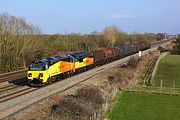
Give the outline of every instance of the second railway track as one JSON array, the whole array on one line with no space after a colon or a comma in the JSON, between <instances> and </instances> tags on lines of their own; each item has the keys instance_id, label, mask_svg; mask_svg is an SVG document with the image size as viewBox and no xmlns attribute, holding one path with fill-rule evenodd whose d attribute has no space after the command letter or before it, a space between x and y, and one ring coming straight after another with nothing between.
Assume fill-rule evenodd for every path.
<instances>
[{"instance_id":1,"label":"second railway track","mask_svg":"<svg viewBox=\"0 0 180 120\"><path fill-rule=\"evenodd\" d=\"M9 73L1 74L0 77L0 83L14 80L18 79L25 78L27 73L27 70L22 70L18 71Z\"/></svg>"},{"instance_id":2,"label":"second railway track","mask_svg":"<svg viewBox=\"0 0 180 120\"><path fill-rule=\"evenodd\" d=\"M156 62L158 58L159 57L156 57L152 59L150 63L148 68L143 77L143 83L148 86L151 86L151 80L150 82L151 79L153 70Z\"/></svg>"},{"instance_id":3,"label":"second railway track","mask_svg":"<svg viewBox=\"0 0 180 120\"><path fill-rule=\"evenodd\" d=\"M0 88L0 93L3 92L16 88L27 84L27 82L22 82L24 83L15 84L11 84L1 87Z\"/></svg>"},{"instance_id":4,"label":"second railway track","mask_svg":"<svg viewBox=\"0 0 180 120\"><path fill-rule=\"evenodd\" d=\"M22 95L27 94L38 89L39 88L25 88L27 89L23 89L12 93L4 96L0 97L0 103L2 103L9 100L13 99Z\"/></svg>"}]
</instances>

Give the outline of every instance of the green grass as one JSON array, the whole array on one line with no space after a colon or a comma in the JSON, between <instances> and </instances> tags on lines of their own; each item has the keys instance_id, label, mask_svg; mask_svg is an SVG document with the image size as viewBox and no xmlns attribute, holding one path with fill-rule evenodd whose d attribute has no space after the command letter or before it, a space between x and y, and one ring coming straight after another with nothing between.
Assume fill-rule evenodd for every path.
<instances>
[{"instance_id":1,"label":"green grass","mask_svg":"<svg viewBox=\"0 0 180 120\"><path fill-rule=\"evenodd\" d=\"M117 100L117 101L113 106L107 113L110 120L179 120L180 118L180 96L159 95L155 94L144 94L146 93L141 94L136 92L131 93L127 92L122 92L124 93L119 94Z\"/></svg>"},{"instance_id":2,"label":"green grass","mask_svg":"<svg viewBox=\"0 0 180 120\"><path fill-rule=\"evenodd\" d=\"M160 81L163 80L163 87L172 87L173 85L173 79L175 82L175 87L180 87L180 55L169 55L167 56L161 60L158 66L157 72L155 76L155 86L160 86Z\"/></svg>"}]
</instances>

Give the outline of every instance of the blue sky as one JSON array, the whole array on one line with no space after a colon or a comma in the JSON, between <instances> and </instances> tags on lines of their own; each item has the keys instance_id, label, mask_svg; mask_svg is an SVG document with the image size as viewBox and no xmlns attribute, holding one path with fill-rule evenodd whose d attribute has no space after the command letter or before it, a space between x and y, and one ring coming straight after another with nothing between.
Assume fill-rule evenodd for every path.
<instances>
[{"instance_id":1,"label":"blue sky","mask_svg":"<svg viewBox=\"0 0 180 120\"><path fill-rule=\"evenodd\" d=\"M145 32L155 32L180 33L180 0L0 0L0 12L6 12L11 15L24 18L27 22L37 26L41 29L43 33L49 34L60 33L69 33L73 32L88 33L95 31L101 31L107 26L115 25L125 32L131 33L136 32L144 33Z\"/></svg>"}]
</instances>

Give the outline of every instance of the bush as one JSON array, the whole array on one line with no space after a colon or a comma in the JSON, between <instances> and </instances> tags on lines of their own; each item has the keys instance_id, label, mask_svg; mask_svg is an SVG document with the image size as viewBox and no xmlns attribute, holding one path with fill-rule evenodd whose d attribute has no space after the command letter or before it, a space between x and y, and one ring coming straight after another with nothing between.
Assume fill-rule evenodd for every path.
<instances>
[{"instance_id":1,"label":"bush","mask_svg":"<svg viewBox=\"0 0 180 120\"><path fill-rule=\"evenodd\" d=\"M102 105L103 101L103 97L101 92L99 88L93 87L86 87L88 88L83 88L79 89L76 95L77 97L88 102L89 103L91 103L94 107L96 109L100 107Z\"/></svg>"},{"instance_id":2,"label":"bush","mask_svg":"<svg viewBox=\"0 0 180 120\"><path fill-rule=\"evenodd\" d=\"M67 96L66 98L59 101L59 103L52 106L51 109L50 115L49 115L45 118L42 119L54 119L63 120L65 119L72 120L76 119L81 120L89 119L94 113L96 111L101 107L104 101L102 94L99 88L93 87L85 87L87 88L82 88L77 91L76 95Z\"/></svg>"},{"instance_id":3,"label":"bush","mask_svg":"<svg viewBox=\"0 0 180 120\"><path fill-rule=\"evenodd\" d=\"M136 68L138 66L139 60L139 59L132 57L131 57L127 64L129 66L133 68Z\"/></svg>"},{"instance_id":4,"label":"bush","mask_svg":"<svg viewBox=\"0 0 180 120\"><path fill-rule=\"evenodd\" d=\"M177 43L176 44L171 51L171 55L172 54L180 55L180 40L177 40L173 43Z\"/></svg>"}]
</instances>

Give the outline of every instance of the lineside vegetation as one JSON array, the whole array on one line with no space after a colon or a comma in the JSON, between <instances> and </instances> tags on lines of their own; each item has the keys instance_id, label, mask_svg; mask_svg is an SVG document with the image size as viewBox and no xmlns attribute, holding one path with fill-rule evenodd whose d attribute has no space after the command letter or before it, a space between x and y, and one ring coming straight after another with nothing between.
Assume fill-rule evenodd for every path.
<instances>
[{"instance_id":1,"label":"lineside vegetation","mask_svg":"<svg viewBox=\"0 0 180 120\"><path fill-rule=\"evenodd\" d=\"M32 60L62 54L69 52L90 51L102 48L106 48L124 44L135 43L139 41L146 41L144 40L153 41L157 40L155 34L140 34L136 33L132 34L128 34L119 30L120 29L115 26L106 27L102 32L93 32L90 34L85 34L83 35L79 33L59 34L50 35L42 34L40 29L36 26L32 25L28 23L22 18L18 18L10 15L6 13L1 13L0 16L0 65L1 65L0 69L0 73L13 71L21 69L26 68Z\"/></svg>"}]
</instances>

